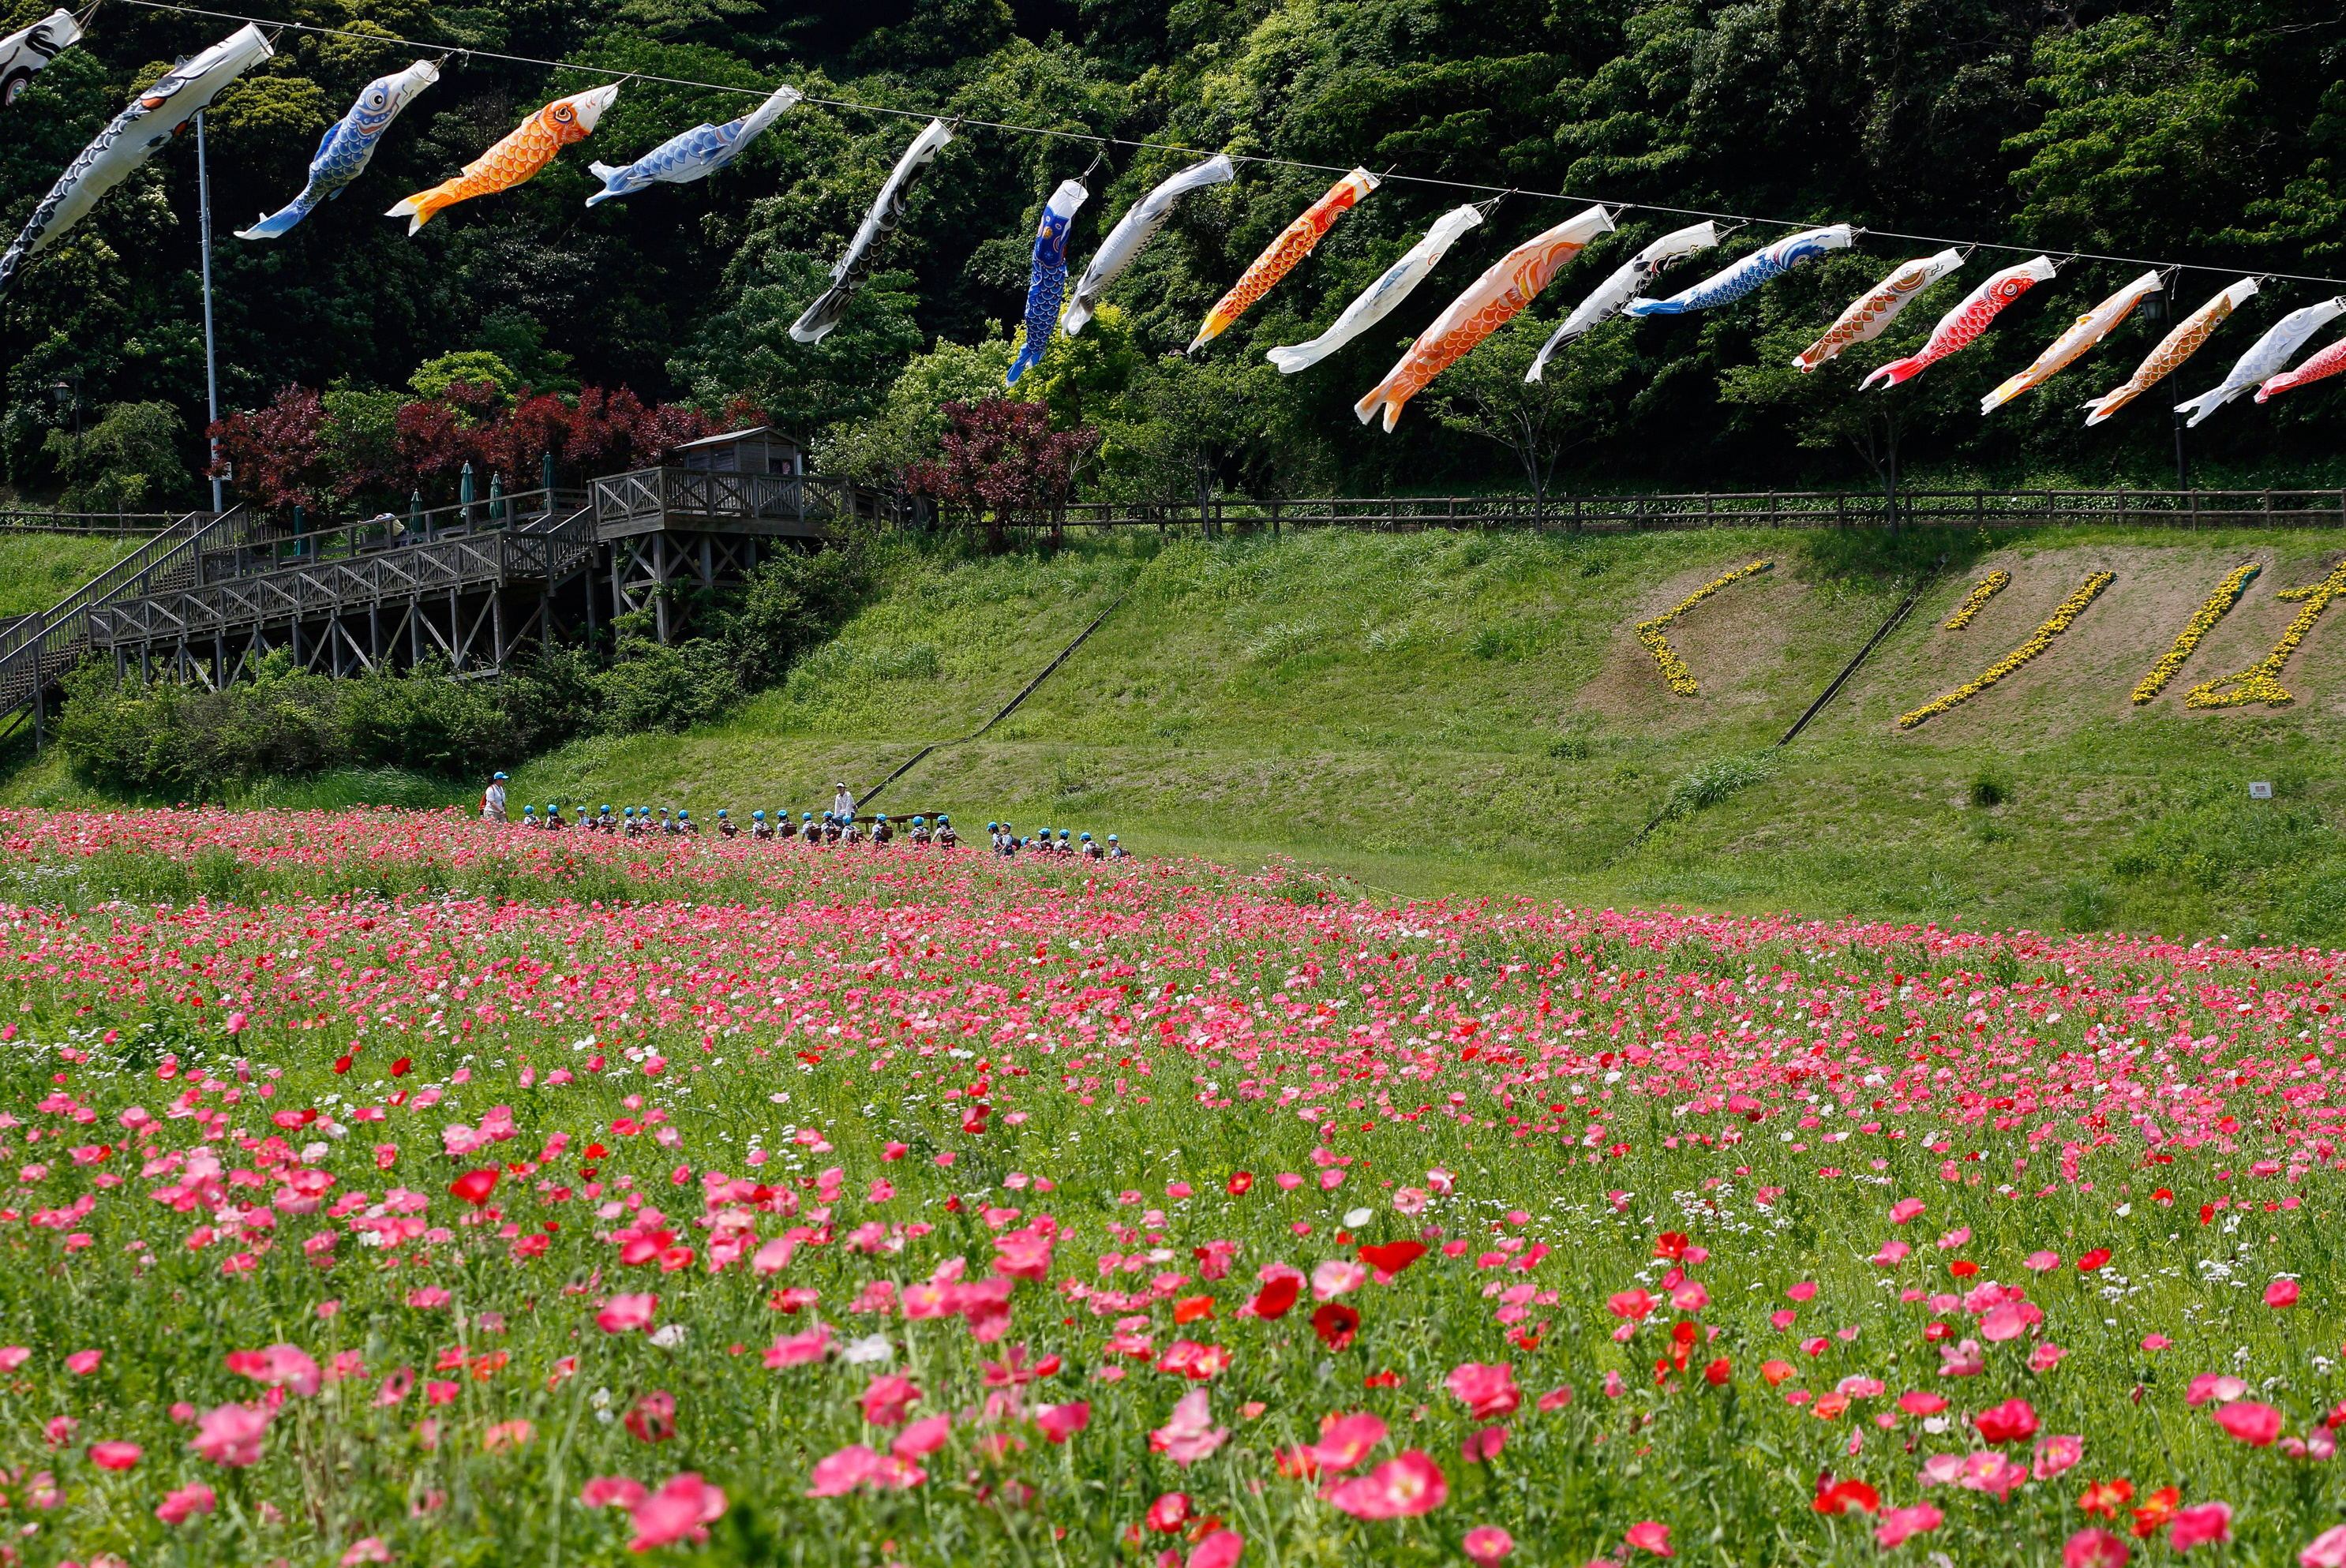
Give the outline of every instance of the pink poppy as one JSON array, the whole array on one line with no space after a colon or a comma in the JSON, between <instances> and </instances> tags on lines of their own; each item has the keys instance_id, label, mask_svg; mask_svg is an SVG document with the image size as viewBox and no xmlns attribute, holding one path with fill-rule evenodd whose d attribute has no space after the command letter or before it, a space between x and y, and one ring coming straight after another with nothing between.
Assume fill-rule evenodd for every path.
<instances>
[{"instance_id":1,"label":"pink poppy","mask_svg":"<svg viewBox=\"0 0 2346 1568\"><path fill-rule=\"evenodd\" d=\"M2089 1528L2076 1532L2066 1540L2063 1551L2063 1568L2123 1568L2130 1554L2128 1546L2120 1537L2105 1529Z\"/></svg>"},{"instance_id":2,"label":"pink poppy","mask_svg":"<svg viewBox=\"0 0 2346 1568\"><path fill-rule=\"evenodd\" d=\"M1144 1513L1143 1522L1151 1532L1168 1534L1180 1532L1192 1517L1191 1500L1184 1493L1176 1492L1160 1494Z\"/></svg>"},{"instance_id":3,"label":"pink poppy","mask_svg":"<svg viewBox=\"0 0 2346 1568\"><path fill-rule=\"evenodd\" d=\"M1054 1444L1061 1444L1087 1426L1091 1408L1086 1400L1042 1407L1035 1414L1036 1424L1046 1440Z\"/></svg>"},{"instance_id":4,"label":"pink poppy","mask_svg":"<svg viewBox=\"0 0 2346 1568\"><path fill-rule=\"evenodd\" d=\"M1805 1303L1816 1295L1818 1287L1814 1282L1804 1280L1796 1283L1786 1289L1785 1297L1797 1303Z\"/></svg>"},{"instance_id":5,"label":"pink poppy","mask_svg":"<svg viewBox=\"0 0 2346 1568\"><path fill-rule=\"evenodd\" d=\"M2217 1424L2237 1441L2257 1447L2270 1446L2280 1433L2283 1415L2277 1409L2259 1402L2241 1400L2224 1405L2213 1413Z\"/></svg>"},{"instance_id":6,"label":"pink poppy","mask_svg":"<svg viewBox=\"0 0 2346 1568\"><path fill-rule=\"evenodd\" d=\"M2346 1523L2325 1530L2300 1551L2298 1559L2300 1568L2346 1568Z\"/></svg>"},{"instance_id":7,"label":"pink poppy","mask_svg":"<svg viewBox=\"0 0 2346 1568\"><path fill-rule=\"evenodd\" d=\"M249 1467L260 1459L261 1441L270 1420L270 1411L260 1407L229 1402L206 1412L199 1419L199 1434L188 1446L209 1461L230 1467Z\"/></svg>"},{"instance_id":8,"label":"pink poppy","mask_svg":"<svg viewBox=\"0 0 2346 1568\"><path fill-rule=\"evenodd\" d=\"M1245 1544L1244 1538L1234 1530L1224 1528L1209 1534L1193 1548L1184 1563L1184 1568L1232 1568L1242 1559Z\"/></svg>"},{"instance_id":9,"label":"pink poppy","mask_svg":"<svg viewBox=\"0 0 2346 1568\"><path fill-rule=\"evenodd\" d=\"M1182 1397L1166 1425L1148 1433L1151 1451L1162 1452L1184 1468L1214 1453L1229 1439L1229 1429L1212 1427L1208 1390L1199 1388Z\"/></svg>"},{"instance_id":10,"label":"pink poppy","mask_svg":"<svg viewBox=\"0 0 2346 1568\"><path fill-rule=\"evenodd\" d=\"M1901 1410L1914 1416L1928 1416L1939 1413L1947 1408L1948 1401L1942 1396L1929 1391L1916 1390L1902 1393L1896 1402Z\"/></svg>"},{"instance_id":11,"label":"pink poppy","mask_svg":"<svg viewBox=\"0 0 2346 1568\"><path fill-rule=\"evenodd\" d=\"M864 1420L873 1425L894 1426L903 1424L908 1418L910 1405L921 1399L921 1390L906 1378L892 1374L882 1374L868 1383L860 1397Z\"/></svg>"},{"instance_id":12,"label":"pink poppy","mask_svg":"<svg viewBox=\"0 0 2346 1568\"><path fill-rule=\"evenodd\" d=\"M2057 1253L2047 1250L2040 1250L2031 1254L2023 1260L2024 1267L2037 1272L2044 1272L2059 1267L2061 1260Z\"/></svg>"},{"instance_id":13,"label":"pink poppy","mask_svg":"<svg viewBox=\"0 0 2346 1568\"><path fill-rule=\"evenodd\" d=\"M948 1414L938 1414L913 1422L904 1429L891 1444L890 1451L898 1460L909 1462L934 1451L944 1444L950 1434L953 1418Z\"/></svg>"},{"instance_id":14,"label":"pink poppy","mask_svg":"<svg viewBox=\"0 0 2346 1568\"><path fill-rule=\"evenodd\" d=\"M1941 1345L1942 1365L1939 1370L1941 1377L1968 1377L1979 1375L1985 1369L1985 1352L1978 1341L1967 1339L1953 1346Z\"/></svg>"},{"instance_id":15,"label":"pink poppy","mask_svg":"<svg viewBox=\"0 0 2346 1568\"><path fill-rule=\"evenodd\" d=\"M2154 1352L2161 1351L2171 1347L2172 1341L2165 1335L2155 1332L2144 1337L2140 1343L2140 1348L2147 1352Z\"/></svg>"},{"instance_id":16,"label":"pink poppy","mask_svg":"<svg viewBox=\"0 0 2346 1568\"><path fill-rule=\"evenodd\" d=\"M681 1541L705 1541L709 1537L706 1526L724 1515L729 1502L722 1489L705 1482L698 1473L685 1471L670 1479L661 1489L633 1504L629 1512L637 1534L629 1543L629 1551L640 1553Z\"/></svg>"},{"instance_id":17,"label":"pink poppy","mask_svg":"<svg viewBox=\"0 0 2346 1568\"><path fill-rule=\"evenodd\" d=\"M1625 1540L1630 1547L1664 1557L1675 1556L1675 1553L1669 1543L1669 1528L1666 1525L1651 1520L1633 1524L1626 1533Z\"/></svg>"},{"instance_id":18,"label":"pink poppy","mask_svg":"<svg viewBox=\"0 0 2346 1568\"><path fill-rule=\"evenodd\" d=\"M1913 1535L1936 1531L1943 1522L1943 1515L1938 1508L1926 1502L1909 1506L1886 1509L1881 1513L1875 1532L1878 1544L1884 1549L1896 1547Z\"/></svg>"},{"instance_id":19,"label":"pink poppy","mask_svg":"<svg viewBox=\"0 0 2346 1568\"><path fill-rule=\"evenodd\" d=\"M2036 1481L2043 1481L2053 1480L2076 1466L2082 1460L2083 1440L2079 1435L2050 1435L2039 1439L2035 1446L2032 1474Z\"/></svg>"},{"instance_id":20,"label":"pink poppy","mask_svg":"<svg viewBox=\"0 0 2346 1568\"><path fill-rule=\"evenodd\" d=\"M834 1332L830 1325L818 1322L813 1328L796 1335L777 1337L774 1342L763 1354L764 1365L770 1369L779 1369L822 1361L829 1353Z\"/></svg>"},{"instance_id":21,"label":"pink poppy","mask_svg":"<svg viewBox=\"0 0 2346 1568\"><path fill-rule=\"evenodd\" d=\"M2188 1386L2186 1393L2186 1404L2195 1408L2210 1400L2228 1401L2237 1400L2246 1392L2248 1386L2244 1380L2229 1374L2202 1373L2193 1378Z\"/></svg>"},{"instance_id":22,"label":"pink poppy","mask_svg":"<svg viewBox=\"0 0 2346 1568\"><path fill-rule=\"evenodd\" d=\"M1315 1300L1327 1301L1360 1288L1368 1282L1368 1270L1358 1264L1340 1259L1321 1261L1312 1271L1311 1281Z\"/></svg>"},{"instance_id":23,"label":"pink poppy","mask_svg":"<svg viewBox=\"0 0 2346 1568\"><path fill-rule=\"evenodd\" d=\"M2171 1545L2178 1552L2188 1552L2192 1546L2203 1543L2222 1543L2231 1540L2230 1523L2232 1510L2230 1504L2221 1502L2209 1502L2179 1509L2173 1516L2168 1537Z\"/></svg>"},{"instance_id":24,"label":"pink poppy","mask_svg":"<svg viewBox=\"0 0 2346 1568\"><path fill-rule=\"evenodd\" d=\"M387 1543L381 1537L363 1537L353 1543L339 1560L340 1568L358 1568L366 1563L387 1563L393 1561L393 1554Z\"/></svg>"},{"instance_id":25,"label":"pink poppy","mask_svg":"<svg viewBox=\"0 0 2346 1568\"><path fill-rule=\"evenodd\" d=\"M1463 1541L1463 1549L1470 1560L1484 1568L1501 1562L1512 1553L1515 1544L1512 1535L1502 1527L1485 1525L1469 1529Z\"/></svg>"},{"instance_id":26,"label":"pink poppy","mask_svg":"<svg viewBox=\"0 0 2346 1568\"><path fill-rule=\"evenodd\" d=\"M1521 1393L1513 1381L1511 1364L1484 1365L1469 1362L1459 1365L1449 1374L1445 1386L1468 1407L1469 1415L1477 1421L1486 1421L1510 1415L1521 1406Z\"/></svg>"},{"instance_id":27,"label":"pink poppy","mask_svg":"<svg viewBox=\"0 0 2346 1568\"><path fill-rule=\"evenodd\" d=\"M317 1362L300 1348L288 1343L276 1343L260 1351L229 1352L224 1361L229 1370L268 1387L287 1387L292 1393L305 1397L316 1395L321 1384L321 1371Z\"/></svg>"},{"instance_id":28,"label":"pink poppy","mask_svg":"<svg viewBox=\"0 0 2346 1568\"><path fill-rule=\"evenodd\" d=\"M90 1444L87 1454L92 1462L103 1469L117 1471L127 1471L137 1465L144 1452L139 1445L128 1441L110 1441Z\"/></svg>"},{"instance_id":29,"label":"pink poppy","mask_svg":"<svg viewBox=\"0 0 2346 1568\"><path fill-rule=\"evenodd\" d=\"M167 1525L178 1525L196 1513L209 1514L216 1511L217 1498L212 1489L199 1482L168 1492L155 1512L157 1518Z\"/></svg>"},{"instance_id":30,"label":"pink poppy","mask_svg":"<svg viewBox=\"0 0 2346 1568\"><path fill-rule=\"evenodd\" d=\"M1369 1411L1323 1418L1320 1441L1302 1451L1322 1470L1333 1475L1360 1465L1389 1432L1385 1420Z\"/></svg>"},{"instance_id":31,"label":"pink poppy","mask_svg":"<svg viewBox=\"0 0 2346 1568\"><path fill-rule=\"evenodd\" d=\"M2264 1304L2269 1308L2278 1309L2290 1308L2297 1304L2300 1295L2300 1286L2294 1278L2277 1278L2268 1285L2263 1295Z\"/></svg>"},{"instance_id":32,"label":"pink poppy","mask_svg":"<svg viewBox=\"0 0 2346 1568\"><path fill-rule=\"evenodd\" d=\"M658 1305L658 1296L652 1293L614 1294L597 1314L596 1324L607 1334L625 1333L648 1328L653 1320Z\"/></svg>"},{"instance_id":33,"label":"pink poppy","mask_svg":"<svg viewBox=\"0 0 2346 1568\"><path fill-rule=\"evenodd\" d=\"M1341 1511L1358 1518L1377 1520L1422 1515L1440 1507L1448 1495L1446 1479L1437 1465L1422 1451L1410 1450L1365 1474L1339 1483L1325 1493L1326 1501Z\"/></svg>"},{"instance_id":34,"label":"pink poppy","mask_svg":"<svg viewBox=\"0 0 2346 1568\"><path fill-rule=\"evenodd\" d=\"M1888 1215L1893 1224L1905 1225L1924 1213L1926 1206L1921 1199L1906 1198L1892 1204Z\"/></svg>"},{"instance_id":35,"label":"pink poppy","mask_svg":"<svg viewBox=\"0 0 2346 1568\"><path fill-rule=\"evenodd\" d=\"M96 1349L86 1349L70 1354L65 1361L68 1370L76 1376L87 1376L96 1371L101 1363L103 1352Z\"/></svg>"},{"instance_id":36,"label":"pink poppy","mask_svg":"<svg viewBox=\"0 0 2346 1568\"><path fill-rule=\"evenodd\" d=\"M647 1490L642 1483L629 1477L595 1477L586 1482L580 1494L580 1502L591 1510L611 1505L631 1508L647 1495Z\"/></svg>"}]
</instances>

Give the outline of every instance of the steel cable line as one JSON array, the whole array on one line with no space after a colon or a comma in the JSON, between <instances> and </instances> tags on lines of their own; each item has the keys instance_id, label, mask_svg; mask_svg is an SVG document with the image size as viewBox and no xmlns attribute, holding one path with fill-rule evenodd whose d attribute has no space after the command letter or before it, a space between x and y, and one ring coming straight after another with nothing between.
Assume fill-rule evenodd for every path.
<instances>
[{"instance_id":1,"label":"steel cable line","mask_svg":"<svg viewBox=\"0 0 2346 1568\"><path fill-rule=\"evenodd\" d=\"M552 69L566 70L761 98L771 91L520 55L403 39L380 34L257 17L163 0L119 0L122 5L279 29ZM1617 209L1766 225L1796 230L1814 227L1813 220L1795 220L1400 173L1381 177L1402 183L1496 195L1517 195L1566 202L1596 204ZM1150 151L1212 156L1188 147L987 120L964 115L895 107L807 95L801 101L830 108L920 120L936 119L1005 132ZM2346 290L2346 279L2283 273L2229 264L2192 263L2086 251L2060 250L2060 260L2101 261L2127 266L2253 276L2262 280L2296 282ZM1860 234L1943 246L1956 246L2023 255L2055 253L2050 248L1861 228ZM1232 162L1334 175L1348 173L1350 168L1231 152Z\"/></svg>"}]
</instances>

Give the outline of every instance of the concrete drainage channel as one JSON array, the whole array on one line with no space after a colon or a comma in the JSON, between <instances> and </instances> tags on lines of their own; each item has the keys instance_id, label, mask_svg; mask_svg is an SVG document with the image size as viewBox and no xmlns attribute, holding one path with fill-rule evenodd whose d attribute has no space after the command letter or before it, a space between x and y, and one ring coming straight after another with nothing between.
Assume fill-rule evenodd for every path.
<instances>
[{"instance_id":1,"label":"concrete drainage channel","mask_svg":"<svg viewBox=\"0 0 2346 1568\"><path fill-rule=\"evenodd\" d=\"M855 801L858 813L887 788L939 748L969 743L982 737L1017 708L1030 696L1119 607L1131 590L1128 585L1051 661L1049 665L978 729L966 736L928 745Z\"/></svg>"}]
</instances>

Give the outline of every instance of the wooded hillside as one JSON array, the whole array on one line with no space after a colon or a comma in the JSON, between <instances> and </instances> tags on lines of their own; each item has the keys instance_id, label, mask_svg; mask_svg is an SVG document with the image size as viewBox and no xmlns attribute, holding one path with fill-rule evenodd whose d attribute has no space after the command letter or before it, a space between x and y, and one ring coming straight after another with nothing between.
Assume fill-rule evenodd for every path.
<instances>
[{"instance_id":1,"label":"wooded hillside","mask_svg":"<svg viewBox=\"0 0 2346 1568\"><path fill-rule=\"evenodd\" d=\"M1862 372L1916 345L1940 311L2008 257L1983 251L1884 336L1813 377L1790 372L1789 357L1895 260L1970 239L2192 262L2170 291L2179 315L2245 271L2346 276L2346 26L2334 0L2066 5L2020 0L1066 0L766 5L754 0L495 0L433 7L415 0L255 0L252 14L434 43L444 72L386 133L364 178L281 240L244 242L229 232L297 192L320 135L369 78L409 63L416 50L291 32L209 115L223 409L260 407L288 385L342 390L352 422L440 355L483 351L507 390L615 389L717 409L741 395L811 437L828 467L885 475L934 443L939 402L998 388L1025 295L1029 248L1043 199L1095 159L1087 144L964 126L928 175L844 327L810 349L786 336L921 121L843 106L872 105L1151 142L1106 148L1068 250L1077 270L1128 204L1198 149L1572 195L1507 197L1399 312L1325 363L1283 378L1261 354L1321 328L1443 210L1486 193L1389 179L1265 299L1194 361L1176 357L1205 310L1332 176L1241 162L1238 181L1186 198L1085 339L1061 345L1021 389L1106 436L1081 483L1092 494L1193 493L1197 471L1255 494L1523 487L1518 454L1476 433L1523 402L1522 368L1556 319L1632 249L1688 219L1633 209L1522 317L1433 386L1390 436L1356 422L1351 406L1443 304L1504 249L1595 199L1868 227L1880 232L1727 310L1602 328L1562 356L1539 402L1564 482L1594 488L1872 484L1893 425L1909 473L2172 484L2173 434L2157 394L2089 432L2077 405L2121 381L2168 325L2137 316L2054 384L1983 419L1976 400L2141 266L2078 261L2007 311L1979 346L1893 392L1857 392ZM24 271L0 305L8 361L0 438L13 484L51 494L75 383L87 423L117 404L168 404L116 442L152 470L148 504L195 495L203 392L194 137L184 135ZM0 198L10 233L130 90L233 24L111 4L0 118ZM412 238L383 209L451 174L549 97L605 78L494 61L473 49L637 71L593 135L526 186L455 207ZM2243 400L2190 435L2201 483L2341 483L2346 377L2259 407ZM809 93L731 169L586 209L589 158L625 163L680 129L743 114L755 99L657 82L658 76ZM2342 289L2270 283L2178 379L2203 392L2272 321ZM1782 229L1753 226L1669 274L1687 283ZM48 0L17 0L5 25L36 20Z\"/></svg>"}]
</instances>

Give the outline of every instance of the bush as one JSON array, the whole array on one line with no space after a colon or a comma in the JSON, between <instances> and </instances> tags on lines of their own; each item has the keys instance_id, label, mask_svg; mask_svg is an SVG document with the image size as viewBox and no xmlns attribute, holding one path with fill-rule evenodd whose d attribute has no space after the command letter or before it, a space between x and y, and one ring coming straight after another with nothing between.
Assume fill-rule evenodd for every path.
<instances>
[{"instance_id":1,"label":"bush","mask_svg":"<svg viewBox=\"0 0 2346 1568\"><path fill-rule=\"evenodd\" d=\"M496 679L461 677L436 654L413 669L341 680L297 672L284 649L268 656L255 678L216 692L164 680L117 682L110 667L90 660L69 677L59 738L76 769L90 781L117 791L204 800L266 777L311 778L340 768L396 769L453 779L471 779L487 767L583 736L679 730L718 718L747 691L772 683L811 650L825 647L871 588L876 571L870 544L858 538L837 549L781 555L756 568L744 588L710 612L716 635L669 647L623 636L615 663L599 669L591 650L566 647L540 649ZM935 674L934 648L909 650L923 673Z\"/></svg>"},{"instance_id":2,"label":"bush","mask_svg":"<svg viewBox=\"0 0 2346 1568\"><path fill-rule=\"evenodd\" d=\"M345 682L342 718L352 759L372 766L393 763L444 776L463 777L481 770L485 759L519 757L524 737L508 708L513 694L497 682L453 679L449 665L434 657L407 674L382 672Z\"/></svg>"},{"instance_id":3,"label":"bush","mask_svg":"<svg viewBox=\"0 0 2346 1568\"><path fill-rule=\"evenodd\" d=\"M741 695L740 684L721 644L707 639L669 646L640 641L623 643L618 661L594 677L594 688L600 700L600 728L615 734L679 730L717 717Z\"/></svg>"},{"instance_id":4,"label":"bush","mask_svg":"<svg viewBox=\"0 0 2346 1568\"><path fill-rule=\"evenodd\" d=\"M2014 787L2007 778L1994 770L1984 769L1974 776L1970 785L1969 797L1971 805L1979 809L1991 809L2009 802L2014 796Z\"/></svg>"},{"instance_id":5,"label":"bush","mask_svg":"<svg viewBox=\"0 0 2346 1568\"><path fill-rule=\"evenodd\" d=\"M871 591L876 573L872 545L862 535L852 535L837 547L809 552L785 551L756 567L734 604L716 617L733 674L743 687L755 690L778 681L793 662L831 638Z\"/></svg>"},{"instance_id":6,"label":"bush","mask_svg":"<svg viewBox=\"0 0 2346 1568\"><path fill-rule=\"evenodd\" d=\"M1735 794L1770 779L1777 770L1773 752L1760 752L1747 756L1715 759L1700 765L1672 785L1667 814L1676 817L1718 805Z\"/></svg>"}]
</instances>

